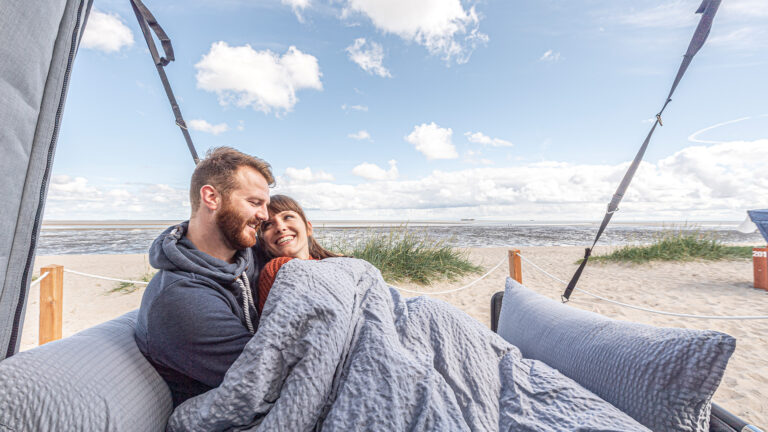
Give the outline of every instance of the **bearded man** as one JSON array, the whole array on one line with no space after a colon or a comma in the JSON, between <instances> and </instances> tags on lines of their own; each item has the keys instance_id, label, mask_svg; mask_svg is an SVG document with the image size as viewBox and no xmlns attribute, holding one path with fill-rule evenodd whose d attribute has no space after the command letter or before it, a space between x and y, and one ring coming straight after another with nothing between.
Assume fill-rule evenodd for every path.
<instances>
[{"instance_id":1,"label":"bearded man","mask_svg":"<svg viewBox=\"0 0 768 432\"><path fill-rule=\"evenodd\" d=\"M255 261L256 234L259 224L268 218L269 188L274 182L270 166L264 161L225 146L211 150L197 165L191 179L190 195L191 211L190 220L169 228L154 241L149 252L150 264L159 271L150 281L142 298L135 335L139 349L169 385L175 407L185 400L218 386L231 365L241 353L255 332L259 319L253 295L262 263Z\"/></svg>"}]
</instances>

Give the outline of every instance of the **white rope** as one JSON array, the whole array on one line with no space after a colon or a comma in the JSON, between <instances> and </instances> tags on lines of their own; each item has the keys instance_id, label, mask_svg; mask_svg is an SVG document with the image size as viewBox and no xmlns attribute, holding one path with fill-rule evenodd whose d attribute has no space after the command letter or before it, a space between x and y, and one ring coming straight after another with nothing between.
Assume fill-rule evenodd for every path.
<instances>
[{"instance_id":1,"label":"white rope","mask_svg":"<svg viewBox=\"0 0 768 432\"><path fill-rule=\"evenodd\" d=\"M91 274L76 271L67 269L64 269L64 272L73 273L73 274L100 279L126 283L139 284L147 285L148 282L141 281L127 280L108 277Z\"/></svg>"},{"instance_id":2,"label":"white rope","mask_svg":"<svg viewBox=\"0 0 768 432\"><path fill-rule=\"evenodd\" d=\"M388 285L393 288L406 292L410 293L421 294L434 295L451 293L463 290L472 286L478 282L486 277L500 266L505 261L506 257L503 259L495 266L485 274L476 280L464 286L454 289L436 292L432 292L418 291L402 288L389 284Z\"/></svg>"},{"instance_id":3,"label":"white rope","mask_svg":"<svg viewBox=\"0 0 768 432\"><path fill-rule=\"evenodd\" d=\"M38 278L30 284L30 288L31 287L35 285L38 284L49 275L49 272L45 272Z\"/></svg>"},{"instance_id":4,"label":"white rope","mask_svg":"<svg viewBox=\"0 0 768 432\"><path fill-rule=\"evenodd\" d=\"M764 315L752 316L712 316L677 313L657 310L633 305L620 302L595 294L583 289L576 287L575 289L588 295L613 304L624 307L656 314L688 318L726 320L755 320L768 319L768 316ZM568 283L552 275L528 259L518 252L516 254L524 261L549 277L567 286Z\"/></svg>"}]
</instances>

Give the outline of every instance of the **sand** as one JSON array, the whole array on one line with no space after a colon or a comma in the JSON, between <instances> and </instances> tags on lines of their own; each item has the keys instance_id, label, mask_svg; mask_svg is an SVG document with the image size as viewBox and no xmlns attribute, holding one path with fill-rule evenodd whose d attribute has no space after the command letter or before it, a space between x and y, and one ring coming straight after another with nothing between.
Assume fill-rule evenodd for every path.
<instances>
[{"instance_id":1,"label":"sand","mask_svg":"<svg viewBox=\"0 0 768 432\"><path fill-rule=\"evenodd\" d=\"M768 291L753 289L751 260L710 262L631 264L589 264L578 287L624 302L662 310L703 315L768 315ZM736 337L738 345L713 400L733 413L759 426L768 426L768 345L765 341L768 334L768 320L738 321L680 318L653 314L619 307L575 292L570 305L614 318L660 326L718 330ZM63 335L67 336L137 308L140 304L143 287L131 293L110 292L118 283L64 273ZM482 281L463 291L433 296L449 302L485 324L490 325L490 298L495 292L503 290L505 278L508 274L507 248L478 248L470 250L472 260L489 269L504 259L503 264ZM67 269L119 278L138 279L150 271L146 255L63 255L37 257L35 264L36 275L42 265L61 264ZM522 254L560 279L568 280L583 252L582 247L531 247L522 249ZM21 345L22 351L36 346L38 337L39 289L35 285L30 293ZM523 281L526 286L552 299L559 299L562 289L560 284L523 262ZM431 292L460 287L476 279L477 275L425 288L410 284L400 284L404 288Z\"/></svg>"}]
</instances>

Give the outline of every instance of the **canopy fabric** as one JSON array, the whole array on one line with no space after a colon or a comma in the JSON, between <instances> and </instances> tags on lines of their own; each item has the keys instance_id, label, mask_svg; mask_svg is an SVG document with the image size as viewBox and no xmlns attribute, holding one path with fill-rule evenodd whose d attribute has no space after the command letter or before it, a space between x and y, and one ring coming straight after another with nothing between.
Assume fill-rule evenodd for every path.
<instances>
[{"instance_id":1,"label":"canopy fabric","mask_svg":"<svg viewBox=\"0 0 768 432\"><path fill-rule=\"evenodd\" d=\"M750 218L764 238L768 243L768 209L763 209L761 210L748 210L747 212Z\"/></svg>"},{"instance_id":2,"label":"canopy fabric","mask_svg":"<svg viewBox=\"0 0 768 432\"><path fill-rule=\"evenodd\" d=\"M5 1L0 11L0 98L3 102L0 106L0 170L3 174L0 190L3 201L0 211L0 360L17 353L31 278L35 252L66 94L70 71L92 2L92 0Z\"/></svg>"}]
</instances>

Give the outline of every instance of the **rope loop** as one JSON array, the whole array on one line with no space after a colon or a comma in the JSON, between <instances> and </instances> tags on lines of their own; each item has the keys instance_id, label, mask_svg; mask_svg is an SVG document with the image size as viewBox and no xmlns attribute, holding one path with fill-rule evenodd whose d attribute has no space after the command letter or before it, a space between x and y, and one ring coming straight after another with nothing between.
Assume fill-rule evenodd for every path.
<instances>
[{"instance_id":1,"label":"rope loop","mask_svg":"<svg viewBox=\"0 0 768 432\"><path fill-rule=\"evenodd\" d=\"M387 283L387 285L398 290L405 292L418 294L431 295L446 294L460 291L470 287L486 277L494 271L506 261L506 256L499 263L486 273L482 276L474 281L464 286L454 289L436 292L428 292L422 291L410 290L392 285Z\"/></svg>"},{"instance_id":2,"label":"rope loop","mask_svg":"<svg viewBox=\"0 0 768 432\"><path fill-rule=\"evenodd\" d=\"M76 274L82 276L100 279L127 283L147 285L149 283L144 281L139 281L120 279L103 276L86 273L67 269L62 270L68 273Z\"/></svg>"},{"instance_id":3,"label":"rope loop","mask_svg":"<svg viewBox=\"0 0 768 432\"><path fill-rule=\"evenodd\" d=\"M31 287L38 284L44 279L48 276L49 276L49 272L48 272L43 273L43 274L30 284L30 288Z\"/></svg>"}]
</instances>

